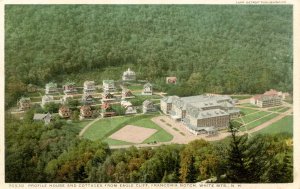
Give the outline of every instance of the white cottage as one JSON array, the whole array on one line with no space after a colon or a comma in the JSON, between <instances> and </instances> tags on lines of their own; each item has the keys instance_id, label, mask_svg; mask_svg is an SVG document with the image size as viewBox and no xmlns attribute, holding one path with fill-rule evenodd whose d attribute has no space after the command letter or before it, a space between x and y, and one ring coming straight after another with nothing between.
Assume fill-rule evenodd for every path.
<instances>
[{"instance_id":1,"label":"white cottage","mask_svg":"<svg viewBox=\"0 0 300 189\"><path fill-rule=\"evenodd\" d=\"M130 68L128 68L128 70L123 73L122 80L125 81L132 81L136 80L136 73L134 71L130 70Z\"/></svg>"},{"instance_id":2,"label":"white cottage","mask_svg":"<svg viewBox=\"0 0 300 189\"><path fill-rule=\"evenodd\" d=\"M142 95L152 95L153 93L152 85L148 82L149 83L147 83L143 86L143 90Z\"/></svg>"}]
</instances>

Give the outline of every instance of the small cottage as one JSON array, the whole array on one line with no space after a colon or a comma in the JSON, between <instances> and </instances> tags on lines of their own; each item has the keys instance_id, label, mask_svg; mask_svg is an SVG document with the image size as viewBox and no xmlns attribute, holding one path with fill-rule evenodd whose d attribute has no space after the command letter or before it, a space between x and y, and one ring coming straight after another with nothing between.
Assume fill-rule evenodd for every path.
<instances>
[{"instance_id":1,"label":"small cottage","mask_svg":"<svg viewBox=\"0 0 300 189\"><path fill-rule=\"evenodd\" d=\"M42 97L42 101L41 106L43 107L46 106L44 105L48 103L55 102L54 99L55 98L51 95L45 95Z\"/></svg>"},{"instance_id":2,"label":"small cottage","mask_svg":"<svg viewBox=\"0 0 300 189\"><path fill-rule=\"evenodd\" d=\"M177 78L175 77L166 77L166 83L169 84L176 84L177 80Z\"/></svg>"},{"instance_id":3,"label":"small cottage","mask_svg":"<svg viewBox=\"0 0 300 189\"><path fill-rule=\"evenodd\" d=\"M59 109L59 113L60 117L65 118L69 118L71 115L71 110L66 106L61 106Z\"/></svg>"},{"instance_id":4,"label":"small cottage","mask_svg":"<svg viewBox=\"0 0 300 189\"><path fill-rule=\"evenodd\" d=\"M122 105L125 109L125 114L136 114L137 112L135 108L133 106L131 102L127 101L121 101L121 107Z\"/></svg>"},{"instance_id":5,"label":"small cottage","mask_svg":"<svg viewBox=\"0 0 300 189\"><path fill-rule=\"evenodd\" d=\"M31 106L31 102L30 98L28 98L22 97L18 102L17 104L19 108L20 111L26 110L30 108Z\"/></svg>"},{"instance_id":6,"label":"small cottage","mask_svg":"<svg viewBox=\"0 0 300 189\"><path fill-rule=\"evenodd\" d=\"M83 94L82 97L82 102L85 104L92 104L94 100L92 95L88 94Z\"/></svg>"},{"instance_id":7,"label":"small cottage","mask_svg":"<svg viewBox=\"0 0 300 189\"><path fill-rule=\"evenodd\" d=\"M134 98L134 96L130 90L125 88L123 88L122 91L122 99L125 99Z\"/></svg>"},{"instance_id":8,"label":"small cottage","mask_svg":"<svg viewBox=\"0 0 300 189\"><path fill-rule=\"evenodd\" d=\"M114 95L108 92L103 92L102 95L102 102L110 101L114 101L115 100Z\"/></svg>"},{"instance_id":9,"label":"small cottage","mask_svg":"<svg viewBox=\"0 0 300 189\"><path fill-rule=\"evenodd\" d=\"M87 105L83 105L82 107L81 105L80 112L80 119L88 118L92 116L93 114L91 107Z\"/></svg>"},{"instance_id":10,"label":"small cottage","mask_svg":"<svg viewBox=\"0 0 300 189\"><path fill-rule=\"evenodd\" d=\"M103 91L106 92L114 92L116 90L114 82L114 80L103 80Z\"/></svg>"},{"instance_id":11,"label":"small cottage","mask_svg":"<svg viewBox=\"0 0 300 189\"><path fill-rule=\"evenodd\" d=\"M144 113L152 112L156 111L156 109L153 102L149 100L145 100L143 103L143 108L142 106L143 112Z\"/></svg>"},{"instance_id":12,"label":"small cottage","mask_svg":"<svg viewBox=\"0 0 300 189\"><path fill-rule=\"evenodd\" d=\"M73 94L77 92L77 90L75 86L75 83L73 82L67 82L64 86L63 84L63 89L65 94Z\"/></svg>"},{"instance_id":13,"label":"small cottage","mask_svg":"<svg viewBox=\"0 0 300 189\"><path fill-rule=\"evenodd\" d=\"M122 80L125 81L132 81L136 80L136 73L133 71L129 69L131 68L128 68L128 70L124 72L123 73Z\"/></svg>"},{"instance_id":14,"label":"small cottage","mask_svg":"<svg viewBox=\"0 0 300 189\"><path fill-rule=\"evenodd\" d=\"M45 93L48 94L53 94L57 92L57 84L52 82L51 82L47 84L46 83L45 89Z\"/></svg>"},{"instance_id":15,"label":"small cottage","mask_svg":"<svg viewBox=\"0 0 300 189\"><path fill-rule=\"evenodd\" d=\"M101 106L101 113L102 117L111 117L116 115L116 113L112 108L110 104L106 102L104 102Z\"/></svg>"},{"instance_id":16,"label":"small cottage","mask_svg":"<svg viewBox=\"0 0 300 189\"><path fill-rule=\"evenodd\" d=\"M49 124L50 123L52 119L52 115L48 112L47 114L34 114L33 120L38 121L44 121L45 124Z\"/></svg>"},{"instance_id":17,"label":"small cottage","mask_svg":"<svg viewBox=\"0 0 300 189\"><path fill-rule=\"evenodd\" d=\"M143 86L143 90L142 95L152 95L153 94L152 87L152 86L149 82L147 83Z\"/></svg>"},{"instance_id":18,"label":"small cottage","mask_svg":"<svg viewBox=\"0 0 300 189\"><path fill-rule=\"evenodd\" d=\"M96 88L95 83L94 81L85 81L84 84L83 92L86 94L94 94L96 92Z\"/></svg>"}]
</instances>

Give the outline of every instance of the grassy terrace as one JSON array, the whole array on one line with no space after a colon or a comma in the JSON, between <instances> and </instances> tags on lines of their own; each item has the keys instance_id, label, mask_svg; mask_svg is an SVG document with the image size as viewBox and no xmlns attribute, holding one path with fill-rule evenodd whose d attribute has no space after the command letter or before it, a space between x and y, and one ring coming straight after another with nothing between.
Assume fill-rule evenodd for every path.
<instances>
[{"instance_id":1,"label":"grassy terrace","mask_svg":"<svg viewBox=\"0 0 300 189\"><path fill-rule=\"evenodd\" d=\"M137 90L142 90L143 89L143 85L131 85L127 86L128 89L132 91Z\"/></svg>"},{"instance_id":2,"label":"grassy terrace","mask_svg":"<svg viewBox=\"0 0 300 189\"><path fill-rule=\"evenodd\" d=\"M278 121L259 131L255 132L255 134L273 134L286 132L292 134L293 134L293 116L286 116L284 117Z\"/></svg>"},{"instance_id":3,"label":"grassy terrace","mask_svg":"<svg viewBox=\"0 0 300 189\"><path fill-rule=\"evenodd\" d=\"M258 111L260 110L257 110L246 108L239 107L239 108L245 115L253 113Z\"/></svg>"},{"instance_id":4,"label":"grassy terrace","mask_svg":"<svg viewBox=\"0 0 300 189\"><path fill-rule=\"evenodd\" d=\"M236 120L242 123L245 123L246 124L250 122L260 118L266 115L270 114L270 113L262 111L257 111L259 112L256 112L252 114L244 116L241 118L240 118Z\"/></svg>"},{"instance_id":5,"label":"grassy terrace","mask_svg":"<svg viewBox=\"0 0 300 189\"><path fill-rule=\"evenodd\" d=\"M290 109L289 107L285 107L285 108L279 110L276 112L282 112L280 113L285 112Z\"/></svg>"},{"instance_id":6,"label":"grassy terrace","mask_svg":"<svg viewBox=\"0 0 300 189\"><path fill-rule=\"evenodd\" d=\"M249 103L243 103L245 104L241 104L238 106L246 107L255 108L259 108L259 107Z\"/></svg>"},{"instance_id":7,"label":"grassy terrace","mask_svg":"<svg viewBox=\"0 0 300 189\"><path fill-rule=\"evenodd\" d=\"M283 108L284 107L281 106L277 107L269 108L268 111L277 111Z\"/></svg>"},{"instance_id":8,"label":"grassy terrace","mask_svg":"<svg viewBox=\"0 0 300 189\"><path fill-rule=\"evenodd\" d=\"M269 115L260 119L249 124L245 125L240 128L241 131L250 130L270 120L276 117L277 116L279 115L275 113L273 113Z\"/></svg>"},{"instance_id":9,"label":"grassy terrace","mask_svg":"<svg viewBox=\"0 0 300 189\"><path fill-rule=\"evenodd\" d=\"M120 129L127 125L133 125L148 128L152 128L157 130L157 132L144 141L143 142L143 143L154 142L154 141L159 142L164 142L172 140L173 136L157 125L153 122L151 121L151 117L152 118L158 114L153 114L155 115L139 115L131 116L117 117L102 119L98 121L89 127L89 129L84 133L83 137L92 140L96 140L101 139L106 142L110 145L121 145L130 144L130 143L123 141L116 140L108 138L111 135Z\"/></svg>"},{"instance_id":10,"label":"grassy terrace","mask_svg":"<svg viewBox=\"0 0 300 189\"><path fill-rule=\"evenodd\" d=\"M277 107L267 109L270 111L280 112L284 112L288 110L289 109L291 108L288 107L281 106Z\"/></svg>"}]
</instances>

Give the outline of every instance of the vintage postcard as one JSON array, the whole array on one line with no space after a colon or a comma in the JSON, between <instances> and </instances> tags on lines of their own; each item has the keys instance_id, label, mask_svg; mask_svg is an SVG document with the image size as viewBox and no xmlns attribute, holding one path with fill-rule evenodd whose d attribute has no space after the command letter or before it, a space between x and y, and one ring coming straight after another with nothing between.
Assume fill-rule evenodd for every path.
<instances>
[{"instance_id":1,"label":"vintage postcard","mask_svg":"<svg viewBox=\"0 0 300 189\"><path fill-rule=\"evenodd\" d=\"M174 1L170 2L156 1L116 1L112 2L90 1L57 1L51 2L29 1L1 1L1 69L2 73L1 110L2 131L1 136L1 188L258 188L299 188L299 120L299 29L299 2L284 0L238 0L234 1Z\"/></svg>"}]
</instances>

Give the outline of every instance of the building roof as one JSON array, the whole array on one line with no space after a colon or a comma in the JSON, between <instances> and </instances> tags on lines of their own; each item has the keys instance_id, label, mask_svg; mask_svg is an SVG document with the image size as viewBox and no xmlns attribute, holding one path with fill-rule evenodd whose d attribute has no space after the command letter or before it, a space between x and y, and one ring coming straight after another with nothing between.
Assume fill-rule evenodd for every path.
<instances>
[{"instance_id":1,"label":"building roof","mask_svg":"<svg viewBox=\"0 0 300 189\"><path fill-rule=\"evenodd\" d=\"M153 104L153 102L149 100L145 100L143 103L143 106L148 106L152 104Z\"/></svg>"},{"instance_id":2,"label":"building roof","mask_svg":"<svg viewBox=\"0 0 300 189\"><path fill-rule=\"evenodd\" d=\"M251 98L254 98L256 100L262 100L262 101L266 100L281 99L279 96L275 95L257 95Z\"/></svg>"},{"instance_id":3,"label":"building roof","mask_svg":"<svg viewBox=\"0 0 300 189\"><path fill-rule=\"evenodd\" d=\"M33 120L44 120L46 118L52 118L52 116L49 112L46 114L34 114Z\"/></svg>"},{"instance_id":4,"label":"building roof","mask_svg":"<svg viewBox=\"0 0 300 189\"><path fill-rule=\"evenodd\" d=\"M144 83L144 88L147 87L152 87L152 83L151 85L148 81L145 85Z\"/></svg>"},{"instance_id":5,"label":"building roof","mask_svg":"<svg viewBox=\"0 0 300 189\"><path fill-rule=\"evenodd\" d=\"M101 109L104 109L105 110L110 108L111 107L109 103L105 102L101 104Z\"/></svg>"},{"instance_id":6,"label":"building roof","mask_svg":"<svg viewBox=\"0 0 300 189\"><path fill-rule=\"evenodd\" d=\"M95 82L93 81L86 81L85 80L84 85L90 86L91 85L95 85Z\"/></svg>"},{"instance_id":7,"label":"building roof","mask_svg":"<svg viewBox=\"0 0 300 189\"><path fill-rule=\"evenodd\" d=\"M61 106L59 109L59 111L70 111L70 109L66 106Z\"/></svg>"},{"instance_id":8,"label":"building roof","mask_svg":"<svg viewBox=\"0 0 300 189\"><path fill-rule=\"evenodd\" d=\"M136 72L132 71L129 67L128 70L123 73L124 77L126 75L135 75L135 73Z\"/></svg>"},{"instance_id":9,"label":"building roof","mask_svg":"<svg viewBox=\"0 0 300 189\"><path fill-rule=\"evenodd\" d=\"M65 86L69 86L71 85L74 86L75 84L75 82L67 82L63 85Z\"/></svg>"},{"instance_id":10,"label":"building roof","mask_svg":"<svg viewBox=\"0 0 300 189\"><path fill-rule=\"evenodd\" d=\"M82 97L82 99L93 99L93 96L89 94L83 94Z\"/></svg>"},{"instance_id":11,"label":"building roof","mask_svg":"<svg viewBox=\"0 0 300 189\"><path fill-rule=\"evenodd\" d=\"M53 101L54 99L55 98L51 95L45 95L42 97L42 101Z\"/></svg>"},{"instance_id":12,"label":"building roof","mask_svg":"<svg viewBox=\"0 0 300 189\"><path fill-rule=\"evenodd\" d=\"M274 89L270 89L270 90L265 92L264 95L278 95L279 92L278 91Z\"/></svg>"},{"instance_id":13,"label":"building roof","mask_svg":"<svg viewBox=\"0 0 300 189\"><path fill-rule=\"evenodd\" d=\"M198 112L200 111L195 111L190 113L190 115L191 115L196 118L199 119L203 119L215 117L230 115L228 113L220 109L212 109L210 110L205 110Z\"/></svg>"},{"instance_id":14,"label":"building roof","mask_svg":"<svg viewBox=\"0 0 300 189\"><path fill-rule=\"evenodd\" d=\"M128 101L121 101L121 105L125 107L132 106L132 103Z\"/></svg>"},{"instance_id":15,"label":"building roof","mask_svg":"<svg viewBox=\"0 0 300 189\"><path fill-rule=\"evenodd\" d=\"M86 111L84 110L91 110L91 107L87 105L84 105L80 107L80 110Z\"/></svg>"},{"instance_id":16,"label":"building roof","mask_svg":"<svg viewBox=\"0 0 300 189\"><path fill-rule=\"evenodd\" d=\"M163 97L161 100L167 103L172 103L174 100L180 98L177 96L165 96L167 97Z\"/></svg>"}]
</instances>

